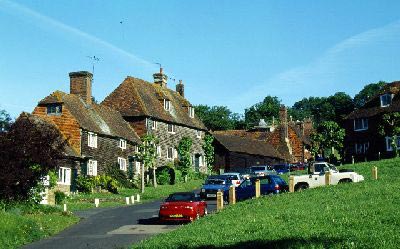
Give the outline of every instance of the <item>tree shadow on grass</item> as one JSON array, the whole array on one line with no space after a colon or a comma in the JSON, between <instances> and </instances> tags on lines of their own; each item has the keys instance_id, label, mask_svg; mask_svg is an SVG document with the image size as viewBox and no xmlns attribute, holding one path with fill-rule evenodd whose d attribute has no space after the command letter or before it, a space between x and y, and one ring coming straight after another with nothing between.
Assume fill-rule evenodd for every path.
<instances>
[{"instance_id":1,"label":"tree shadow on grass","mask_svg":"<svg viewBox=\"0 0 400 249\"><path fill-rule=\"evenodd\" d=\"M263 248L277 248L281 249L298 248L300 247L305 248L330 248L336 246L343 247L345 243L346 239L327 237L314 237L306 239L304 238L290 238L278 240L256 240L241 242L234 244L223 246L207 245L195 247L189 247L196 249L236 249L249 248L254 249ZM186 245L182 245L178 247L179 249L190 248Z\"/></svg>"}]
</instances>

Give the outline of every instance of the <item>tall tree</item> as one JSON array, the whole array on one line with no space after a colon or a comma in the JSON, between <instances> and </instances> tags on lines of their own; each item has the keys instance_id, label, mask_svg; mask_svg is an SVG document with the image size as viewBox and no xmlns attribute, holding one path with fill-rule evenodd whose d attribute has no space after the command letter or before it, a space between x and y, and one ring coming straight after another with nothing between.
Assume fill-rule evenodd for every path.
<instances>
[{"instance_id":1,"label":"tall tree","mask_svg":"<svg viewBox=\"0 0 400 249\"><path fill-rule=\"evenodd\" d=\"M56 127L38 117L23 113L12 125L7 133L0 133L0 199L15 201L16 200L26 200L31 198L34 193L32 189L36 188L41 182L42 177L46 175L52 170L56 170L59 160L64 158L64 154L66 142L62 137Z\"/></svg>"},{"instance_id":2,"label":"tall tree","mask_svg":"<svg viewBox=\"0 0 400 249\"><path fill-rule=\"evenodd\" d=\"M10 127L12 123L12 120L10 116L6 111L7 110L0 110L0 132L1 132L9 130Z\"/></svg>"},{"instance_id":3,"label":"tall tree","mask_svg":"<svg viewBox=\"0 0 400 249\"><path fill-rule=\"evenodd\" d=\"M312 117L315 124L319 124L325 121L330 120L335 120L335 113L334 106L324 97L310 97L308 98L304 98L293 105L289 112L293 117L294 119L301 120L308 117Z\"/></svg>"},{"instance_id":4,"label":"tall tree","mask_svg":"<svg viewBox=\"0 0 400 249\"><path fill-rule=\"evenodd\" d=\"M354 110L354 104L352 98L347 94L343 92L338 92L333 95L328 97L327 100L328 103L333 106L334 110L334 121L340 124L343 122L344 118Z\"/></svg>"},{"instance_id":5,"label":"tall tree","mask_svg":"<svg viewBox=\"0 0 400 249\"><path fill-rule=\"evenodd\" d=\"M398 149L398 136L400 133L400 114L399 112L396 112L392 113L388 113L383 115L380 123L378 127L378 131L380 135L390 137L391 139L390 143L395 156L397 157L399 156Z\"/></svg>"},{"instance_id":6,"label":"tall tree","mask_svg":"<svg viewBox=\"0 0 400 249\"><path fill-rule=\"evenodd\" d=\"M178 145L178 149L179 161L178 165L180 170L182 171L183 175L185 178L185 182L187 181L187 177L190 173L192 169L191 153L192 139L189 137L182 137Z\"/></svg>"},{"instance_id":7,"label":"tall tree","mask_svg":"<svg viewBox=\"0 0 400 249\"><path fill-rule=\"evenodd\" d=\"M359 108L363 106L366 102L380 91L386 83L387 82L381 81L380 81L376 83L371 83L365 86L364 87L359 93L355 95L354 100L354 102L355 108Z\"/></svg>"},{"instance_id":8,"label":"tall tree","mask_svg":"<svg viewBox=\"0 0 400 249\"><path fill-rule=\"evenodd\" d=\"M142 137L142 142L139 146L139 152L135 153L136 158L141 162L141 193L144 193L145 185L144 187L145 180L144 176L145 168L152 169L153 171L153 186L157 188L156 176L155 172L156 168L155 161L157 154L157 145L159 141L157 137L155 135L151 134L147 134Z\"/></svg>"},{"instance_id":9,"label":"tall tree","mask_svg":"<svg viewBox=\"0 0 400 249\"><path fill-rule=\"evenodd\" d=\"M206 134L204 138L204 142L202 146L203 150L204 150L206 163L207 165L208 173L211 174L212 172L214 161L214 148L212 144L214 140L214 137L208 134Z\"/></svg>"},{"instance_id":10,"label":"tall tree","mask_svg":"<svg viewBox=\"0 0 400 249\"><path fill-rule=\"evenodd\" d=\"M252 127L258 123L260 119L264 119L267 121L271 121L273 117L278 118L279 116L279 110L281 105L281 101L275 96L266 96L263 101L258 103L254 105L249 108L245 109L245 122L248 128Z\"/></svg>"},{"instance_id":11,"label":"tall tree","mask_svg":"<svg viewBox=\"0 0 400 249\"><path fill-rule=\"evenodd\" d=\"M241 119L240 115L232 112L225 106L212 106L212 107L205 105L199 105L195 106L196 114L202 121L207 128L211 130L224 130L235 129L236 125L240 125Z\"/></svg>"},{"instance_id":12,"label":"tall tree","mask_svg":"<svg viewBox=\"0 0 400 249\"><path fill-rule=\"evenodd\" d=\"M324 121L317 127L316 132L311 135L311 141L313 146L312 151L315 153L321 154L325 156L324 154L326 150L331 150L331 154L334 154L334 149L341 150L343 147L343 143L345 134L345 130L341 128L336 122L332 121Z\"/></svg>"}]
</instances>

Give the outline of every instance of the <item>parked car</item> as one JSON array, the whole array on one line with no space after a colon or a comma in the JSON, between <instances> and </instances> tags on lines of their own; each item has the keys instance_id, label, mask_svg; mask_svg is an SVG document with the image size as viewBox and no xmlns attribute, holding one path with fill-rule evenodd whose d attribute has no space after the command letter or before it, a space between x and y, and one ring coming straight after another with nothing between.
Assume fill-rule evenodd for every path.
<instances>
[{"instance_id":1,"label":"parked car","mask_svg":"<svg viewBox=\"0 0 400 249\"><path fill-rule=\"evenodd\" d=\"M237 201L248 199L255 197L255 183L258 178L260 181L260 194L262 195L273 194L277 194L283 192L288 192L288 185L280 176L276 175L264 175L266 176L253 177L249 179L244 180L240 186L235 188L236 198ZM224 192L224 200L227 202L229 199L229 189Z\"/></svg>"},{"instance_id":2,"label":"parked car","mask_svg":"<svg viewBox=\"0 0 400 249\"><path fill-rule=\"evenodd\" d=\"M288 173L290 170L290 166L292 165L288 164L275 164L277 165L273 165L273 169L278 173L276 174L281 174Z\"/></svg>"},{"instance_id":3,"label":"parked car","mask_svg":"<svg viewBox=\"0 0 400 249\"><path fill-rule=\"evenodd\" d=\"M269 165L265 165L263 166L254 166L250 167L251 174L255 176L273 175L276 175L276 171L272 168L273 167Z\"/></svg>"},{"instance_id":4,"label":"parked car","mask_svg":"<svg viewBox=\"0 0 400 249\"><path fill-rule=\"evenodd\" d=\"M240 185L243 180L243 179L240 174L241 173L235 172L227 172L220 175L228 176L231 176L232 185L234 185L236 187Z\"/></svg>"},{"instance_id":5,"label":"parked car","mask_svg":"<svg viewBox=\"0 0 400 249\"><path fill-rule=\"evenodd\" d=\"M217 192L220 190L220 191L224 191L227 189L229 189L232 184L232 176L228 175L212 175L207 178L200 191L200 197L203 199L216 199Z\"/></svg>"},{"instance_id":6,"label":"parked car","mask_svg":"<svg viewBox=\"0 0 400 249\"><path fill-rule=\"evenodd\" d=\"M159 215L159 219L161 222L170 221L192 221L208 214L207 207L207 203L201 200L199 195L192 192L179 192L170 195L160 207Z\"/></svg>"},{"instance_id":7,"label":"parked car","mask_svg":"<svg viewBox=\"0 0 400 249\"><path fill-rule=\"evenodd\" d=\"M251 177L251 172L250 168L234 168L233 171L238 172L240 175L240 179L241 177L242 181L245 179L247 179Z\"/></svg>"}]
</instances>

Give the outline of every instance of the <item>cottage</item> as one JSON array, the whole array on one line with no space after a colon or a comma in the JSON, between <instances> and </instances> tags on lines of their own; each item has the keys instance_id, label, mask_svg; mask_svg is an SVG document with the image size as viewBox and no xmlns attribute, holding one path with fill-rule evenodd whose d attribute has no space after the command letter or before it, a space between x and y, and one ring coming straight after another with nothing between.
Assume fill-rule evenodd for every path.
<instances>
[{"instance_id":1,"label":"cottage","mask_svg":"<svg viewBox=\"0 0 400 249\"><path fill-rule=\"evenodd\" d=\"M70 93L68 94L60 91L56 91L39 102L32 114L37 116L55 125L62 135L67 141L70 148L66 160L60 162L58 174L58 189L67 192L73 190L74 186L74 180L79 174L95 176L104 172L105 167L114 164L118 164L121 170L125 171L130 174L137 173L140 167L139 163L133 161L132 157L140 141L139 137L132 128L122 117L120 113L106 106L100 105L93 103L91 91L92 87L92 79L93 75L88 72L70 72Z\"/></svg>"},{"instance_id":2,"label":"cottage","mask_svg":"<svg viewBox=\"0 0 400 249\"><path fill-rule=\"evenodd\" d=\"M354 158L355 161L375 159L375 160L381 157L390 157L393 153L393 149L391 143L391 137L387 135L380 135L378 131L380 123L382 122L382 116L387 113L400 112L400 81L395 81L397 82L388 83L360 109L355 110L346 117L344 127L346 131L344 151L346 161L350 161ZM398 140L396 144L400 144L400 140Z\"/></svg>"},{"instance_id":3,"label":"cottage","mask_svg":"<svg viewBox=\"0 0 400 249\"><path fill-rule=\"evenodd\" d=\"M206 171L206 166L204 154L202 147L204 135L207 130L201 120L196 116L194 108L184 96L184 85L181 80L176 86L176 92L167 88L167 77L161 68L159 73L153 75L154 79L153 83L147 82L143 80L128 76L111 94L106 97L102 104L120 112L123 117L140 136L147 134L154 134L159 140L157 151L158 156L156 162L157 166L163 166L174 161L178 158L177 147L182 137L186 136L191 138L193 143L191 149L193 166L196 171Z\"/></svg>"}]
</instances>

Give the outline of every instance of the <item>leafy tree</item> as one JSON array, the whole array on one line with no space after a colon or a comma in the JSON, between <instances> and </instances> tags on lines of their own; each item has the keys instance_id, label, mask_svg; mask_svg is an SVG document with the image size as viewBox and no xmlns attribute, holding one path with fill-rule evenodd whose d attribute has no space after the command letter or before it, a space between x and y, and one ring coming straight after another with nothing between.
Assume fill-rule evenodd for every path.
<instances>
[{"instance_id":1,"label":"leafy tree","mask_svg":"<svg viewBox=\"0 0 400 249\"><path fill-rule=\"evenodd\" d=\"M192 169L191 154L192 139L189 137L182 137L178 145L178 149L179 161L178 165L180 170L181 170L183 175L187 180L187 177L190 173Z\"/></svg>"},{"instance_id":2,"label":"leafy tree","mask_svg":"<svg viewBox=\"0 0 400 249\"><path fill-rule=\"evenodd\" d=\"M9 114L4 110L0 110L0 132L6 131L10 129L12 119L11 118Z\"/></svg>"},{"instance_id":3,"label":"leafy tree","mask_svg":"<svg viewBox=\"0 0 400 249\"><path fill-rule=\"evenodd\" d=\"M314 154L321 154L325 156L324 154L326 150L331 149L333 154L335 148L340 151L343 147L343 143L345 134L345 130L341 128L336 122L332 121L324 121L317 127L316 132L311 135L312 151Z\"/></svg>"},{"instance_id":4,"label":"leafy tree","mask_svg":"<svg viewBox=\"0 0 400 249\"><path fill-rule=\"evenodd\" d=\"M267 121L271 121L273 117L279 117L279 110L281 105L281 101L275 96L266 96L263 101L258 103L254 105L249 108L245 109L245 122L247 126L248 129L258 123L260 119L264 119Z\"/></svg>"},{"instance_id":5,"label":"leafy tree","mask_svg":"<svg viewBox=\"0 0 400 249\"><path fill-rule=\"evenodd\" d=\"M394 156L398 157L399 155L398 151L397 140L398 140L397 135L400 134L400 114L399 112L395 112L393 113L388 113L383 115L380 123L378 127L378 131L380 135L384 136L388 136L391 137L391 146L393 150L394 154Z\"/></svg>"},{"instance_id":6,"label":"leafy tree","mask_svg":"<svg viewBox=\"0 0 400 249\"><path fill-rule=\"evenodd\" d=\"M334 121L340 124L343 122L344 118L354 110L354 104L352 98L347 94L343 92L338 92L333 95L327 98L327 102L332 106L333 106L334 112L334 117L333 121Z\"/></svg>"},{"instance_id":7,"label":"leafy tree","mask_svg":"<svg viewBox=\"0 0 400 249\"><path fill-rule=\"evenodd\" d=\"M300 101L296 102L290 110L289 112L293 117L294 119L301 120L308 117L312 117L316 125L317 124L330 120L335 120L335 109L333 105L329 102L327 98L323 97L310 97L308 98L304 98Z\"/></svg>"},{"instance_id":8,"label":"leafy tree","mask_svg":"<svg viewBox=\"0 0 400 249\"><path fill-rule=\"evenodd\" d=\"M64 151L66 143L55 126L37 117L23 112L18 119L11 126L7 133L0 133L0 199L4 199L10 201L27 200L32 198L36 193L31 190L41 185L42 179L50 171L56 170L56 167L59 161L64 158Z\"/></svg>"},{"instance_id":9,"label":"leafy tree","mask_svg":"<svg viewBox=\"0 0 400 249\"><path fill-rule=\"evenodd\" d=\"M159 142L158 138L155 135L151 134L147 134L142 137L142 142L139 146L139 152L135 153L135 157L141 162L141 193L144 193L145 185L145 176L144 172L146 167L149 169L152 168L153 172L153 186L157 188L156 174L155 170L156 170L155 160L157 155L157 145Z\"/></svg>"},{"instance_id":10,"label":"leafy tree","mask_svg":"<svg viewBox=\"0 0 400 249\"><path fill-rule=\"evenodd\" d=\"M204 142L202 146L203 150L204 150L206 163L207 165L208 173L211 174L213 168L214 160L214 148L212 144L214 140L214 137L208 134L206 134L204 138Z\"/></svg>"},{"instance_id":11,"label":"leafy tree","mask_svg":"<svg viewBox=\"0 0 400 249\"><path fill-rule=\"evenodd\" d=\"M387 82L381 81L380 81L376 83L371 83L365 86L364 87L358 94L356 94L353 101L354 101L355 108L359 108L363 106L364 104L381 90L386 83Z\"/></svg>"},{"instance_id":12,"label":"leafy tree","mask_svg":"<svg viewBox=\"0 0 400 249\"><path fill-rule=\"evenodd\" d=\"M225 106L212 106L212 107L205 105L199 105L195 106L196 114L202 121L207 128L211 130L224 130L235 129L236 125L240 125L241 119L240 115L232 112Z\"/></svg>"}]
</instances>

